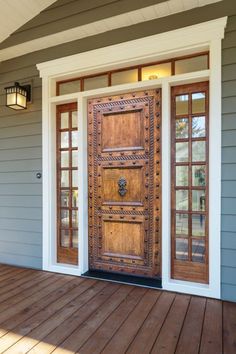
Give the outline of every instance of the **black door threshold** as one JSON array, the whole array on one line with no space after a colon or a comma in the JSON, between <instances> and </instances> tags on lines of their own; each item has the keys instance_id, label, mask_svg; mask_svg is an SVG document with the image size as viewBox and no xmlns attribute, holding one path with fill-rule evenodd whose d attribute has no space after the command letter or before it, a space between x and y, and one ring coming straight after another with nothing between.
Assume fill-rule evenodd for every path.
<instances>
[{"instance_id":1,"label":"black door threshold","mask_svg":"<svg viewBox=\"0 0 236 354\"><path fill-rule=\"evenodd\" d=\"M86 272L81 276L92 278L111 281L129 284L133 284L138 286L142 286L152 288L157 288L161 289L162 287L162 283L160 278L152 279L154 278L148 278L136 276L127 275L114 273L105 272L105 271L90 270Z\"/></svg>"}]
</instances>

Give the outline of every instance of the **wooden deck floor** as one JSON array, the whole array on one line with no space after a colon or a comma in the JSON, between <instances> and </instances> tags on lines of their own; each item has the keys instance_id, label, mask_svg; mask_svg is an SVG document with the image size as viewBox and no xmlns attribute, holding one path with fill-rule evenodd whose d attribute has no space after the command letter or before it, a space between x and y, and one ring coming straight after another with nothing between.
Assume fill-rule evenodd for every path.
<instances>
[{"instance_id":1,"label":"wooden deck floor","mask_svg":"<svg viewBox=\"0 0 236 354\"><path fill-rule=\"evenodd\" d=\"M197 353L206 354L236 354L236 303L223 302L215 300L138 287L88 279L0 265L0 353L36 353L40 354L51 353L61 354L78 353L87 353L92 354L99 353L114 354L123 353L144 354L148 353L167 354L193 354Z\"/></svg>"}]
</instances>

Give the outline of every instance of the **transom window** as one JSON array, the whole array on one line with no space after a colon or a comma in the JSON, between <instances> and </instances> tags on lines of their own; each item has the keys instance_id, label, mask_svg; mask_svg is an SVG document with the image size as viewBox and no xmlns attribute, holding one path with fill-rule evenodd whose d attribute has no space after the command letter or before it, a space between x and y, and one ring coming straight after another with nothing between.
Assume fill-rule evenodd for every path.
<instances>
[{"instance_id":1,"label":"transom window","mask_svg":"<svg viewBox=\"0 0 236 354\"><path fill-rule=\"evenodd\" d=\"M209 52L204 52L189 56L175 58L164 61L139 65L107 72L60 81L57 82L56 91L57 96L67 94L95 89L140 81L152 80L179 74L209 69Z\"/></svg>"}]
</instances>

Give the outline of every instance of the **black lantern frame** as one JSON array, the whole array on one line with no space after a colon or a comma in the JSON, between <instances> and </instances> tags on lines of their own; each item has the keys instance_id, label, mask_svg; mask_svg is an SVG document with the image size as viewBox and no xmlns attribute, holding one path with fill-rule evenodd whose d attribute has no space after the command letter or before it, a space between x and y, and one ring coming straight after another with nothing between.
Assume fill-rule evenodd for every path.
<instances>
[{"instance_id":1,"label":"black lantern frame","mask_svg":"<svg viewBox=\"0 0 236 354\"><path fill-rule=\"evenodd\" d=\"M14 86L7 87L5 88L6 94L6 106L12 109L16 110L20 110L27 109L27 102L31 102L31 85L21 85L17 82L15 82Z\"/></svg>"}]
</instances>

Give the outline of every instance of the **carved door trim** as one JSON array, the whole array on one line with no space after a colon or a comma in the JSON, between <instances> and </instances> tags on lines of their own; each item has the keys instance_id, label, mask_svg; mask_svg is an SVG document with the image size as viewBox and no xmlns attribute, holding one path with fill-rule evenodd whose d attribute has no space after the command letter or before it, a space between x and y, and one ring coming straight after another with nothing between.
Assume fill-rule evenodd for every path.
<instances>
[{"instance_id":1,"label":"carved door trim","mask_svg":"<svg viewBox=\"0 0 236 354\"><path fill-rule=\"evenodd\" d=\"M88 100L88 171L89 179L88 184L89 206L89 269L108 271L150 277L159 277L161 273L161 128L161 89L143 91L116 96ZM123 236L127 230L127 239L122 241L124 246L117 241L115 253L111 251L110 245L113 241L112 236L108 241L108 235L115 234L116 239ZM123 254L125 242L129 242L136 251ZM130 134L123 129L123 123L129 121L128 128L134 133L129 141ZM136 144L131 145L130 140Z\"/></svg>"}]
</instances>

